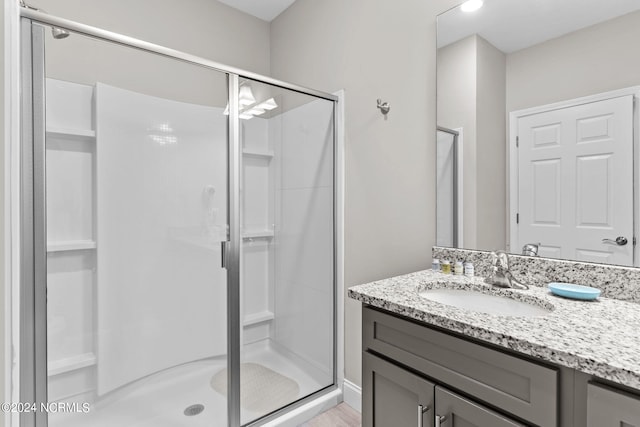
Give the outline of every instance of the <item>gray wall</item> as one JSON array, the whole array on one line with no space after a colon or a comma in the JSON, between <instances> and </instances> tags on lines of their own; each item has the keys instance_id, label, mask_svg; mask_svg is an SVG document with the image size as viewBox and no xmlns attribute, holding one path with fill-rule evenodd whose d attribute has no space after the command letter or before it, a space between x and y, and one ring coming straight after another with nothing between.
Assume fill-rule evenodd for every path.
<instances>
[{"instance_id":1,"label":"gray wall","mask_svg":"<svg viewBox=\"0 0 640 427\"><path fill-rule=\"evenodd\" d=\"M437 124L452 129L462 128L463 132L462 144L463 168L463 246L473 248L477 247L477 214L476 203L477 199L476 166L477 113L476 109L477 97L477 47L477 36L471 36L437 50Z\"/></svg>"},{"instance_id":2,"label":"gray wall","mask_svg":"<svg viewBox=\"0 0 640 427\"><path fill-rule=\"evenodd\" d=\"M207 58L230 65L264 74L269 74L269 24L214 0L189 0L185 1L167 0L111 0L107 1L91 0L29 0L28 3L43 8L50 14L95 26Z\"/></svg>"},{"instance_id":3,"label":"gray wall","mask_svg":"<svg viewBox=\"0 0 640 427\"><path fill-rule=\"evenodd\" d=\"M430 264L430 249L435 241L435 55L436 15L457 4L458 0L406 0L400 3L380 0L299 0L272 23L271 32L272 73L274 77L329 91L345 88L346 98L346 150L345 287L425 268ZM347 380L361 384L361 332L360 303L346 299L345 310L345 367ZM375 107L377 97L390 102L391 110L386 121Z\"/></svg>"},{"instance_id":4,"label":"gray wall","mask_svg":"<svg viewBox=\"0 0 640 427\"><path fill-rule=\"evenodd\" d=\"M477 101L476 105L477 133L476 160L477 198L477 248L504 249L506 242L506 171L504 166L506 161L506 107L505 102L506 78L506 55L482 38L477 37Z\"/></svg>"},{"instance_id":5,"label":"gray wall","mask_svg":"<svg viewBox=\"0 0 640 427\"><path fill-rule=\"evenodd\" d=\"M579 97L640 84L640 55L636 55L637 43L640 38L640 11L638 11L519 51L507 56L507 111L511 111Z\"/></svg>"},{"instance_id":6,"label":"gray wall","mask_svg":"<svg viewBox=\"0 0 640 427\"><path fill-rule=\"evenodd\" d=\"M131 2L120 0L101 3L78 0L60 0L54 3L44 0L34 0L33 4L55 15L93 25L231 65L264 74L269 74L269 23L212 0L191 0L187 2L142 0ZM48 77L92 85L97 81L149 95L197 104L225 107L227 98L226 75L208 69L76 35L62 40L54 40L47 30L46 35L46 60Z\"/></svg>"},{"instance_id":7,"label":"gray wall","mask_svg":"<svg viewBox=\"0 0 640 427\"><path fill-rule=\"evenodd\" d=\"M481 37L473 35L438 50L437 73L438 77L437 88L438 125L454 129L463 128L462 150L463 158L463 248L501 249L505 247L506 237L505 216L506 178L505 169L495 166L504 164L506 147L505 74L505 55Z\"/></svg>"}]
</instances>

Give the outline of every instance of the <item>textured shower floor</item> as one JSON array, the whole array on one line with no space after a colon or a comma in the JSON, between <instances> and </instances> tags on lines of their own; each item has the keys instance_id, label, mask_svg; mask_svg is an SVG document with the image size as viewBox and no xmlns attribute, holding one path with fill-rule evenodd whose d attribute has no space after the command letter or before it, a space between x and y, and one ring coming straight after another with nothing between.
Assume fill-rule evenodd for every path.
<instances>
[{"instance_id":1,"label":"textured shower floor","mask_svg":"<svg viewBox=\"0 0 640 427\"><path fill-rule=\"evenodd\" d=\"M101 401L92 404L90 412L77 414L59 413L49 415L49 427L186 427L223 427L227 425L226 421L227 399L211 387L211 378L218 372L226 367L224 361L199 361L161 372L117 391ZM267 340L247 345L243 348L243 363L257 363L296 381L299 387L299 398L306 396L329 384L329 377L319 372L311 366L307 366L295 357L275 348ZM206 408L199 415L191 416L184 415L185 408L195 404L202 404ZM242 410L242 423L248 422L264 414ZM323 375L327 379L322 381Z\"/></svg>"}]
</instances>

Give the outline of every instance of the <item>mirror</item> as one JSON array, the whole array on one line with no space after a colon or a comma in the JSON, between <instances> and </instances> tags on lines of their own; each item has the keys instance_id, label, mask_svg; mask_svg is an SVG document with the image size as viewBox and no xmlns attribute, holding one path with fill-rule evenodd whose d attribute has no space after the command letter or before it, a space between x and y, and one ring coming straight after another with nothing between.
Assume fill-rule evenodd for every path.
<instances>
[{"instance_id":1,"label":"mirror","mask_svg":"<svg viewBox=\"0 0 640 427\"><path fill-rule=\"evenodd\" d=\"M437 244L443 246L485 250L505 249L520 254L526 244L539 245L539 256L623 265L638 266L635 242L639 220L637 185L638 145L638 119L636 99L640 93L640 57L637 53L637 42L640 38L640 3L636 0L535 0L484 0L482 7L469 13L460 6L440 15L437 21Z\"/></svg>"}]
</instances>

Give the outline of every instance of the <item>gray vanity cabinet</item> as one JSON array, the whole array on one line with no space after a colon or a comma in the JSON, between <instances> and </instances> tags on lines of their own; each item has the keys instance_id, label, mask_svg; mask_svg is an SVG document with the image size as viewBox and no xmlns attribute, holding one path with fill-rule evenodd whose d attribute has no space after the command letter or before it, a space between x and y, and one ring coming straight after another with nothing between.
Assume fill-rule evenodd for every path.
<instances>
[{"instance_id":1,"label":"gray vanity cabinet","mask_svg":"<svg viewBox=\"0 0 640 427\"><path fill-rule=\"evenodd\" d=\"M474 402L458 395L411 372L372 354L364 352L363 357L363 395L362 426L367 427L434 427L438 416L441 427L520 427L524 426Z\"/></svg>"},{"instance_id":2,"label":"gray vanity cabinet","mask_svg":"<svg viewBox=\"0 0 640 427\"><path fill-rule=\"evenodd\" d=\"M592 383L587 386L587 427L640 427L640 398L634 396L621 391L618 391L602 385Z\"/></svg>"},{"instance_id":3,"label":"gray vanity cabinet","mask_svg":"<svg viewBox=\"0 0 640 427\"><path fill-rule=\"evenodd\" d=\"M369 427L394 427L414 426L433 427L434 423L434 384L410 372L369 353L363 353L363 390L362 425Z\"/></svg>"},{"instance_id":4,"label":"gray vanity cabinet","mask_svg":"<svg viewBox=\"0 0 640 427\"><path fill-rule=\"evenodd\" d=\"M484 407L470 400L464 398L440 386L436 386L435 396L436 408L436 416L440 418L441 427L524 427L525 425L516 422Z\"/></svg>"},{"instance_id":5,"label":"gray vanity cabinet","mask_svg":"<svg viewBox=\"0 0 640 427\"><path fill-rule=\"evenodd\" d=\"M366 360L379 356L388 364L398 369L406 368L405 375L410 370L416 373L414 378L427 377L436 385L468 397L472 400L459 399L453 408L461 414L483 414L476 417L477 426L487 427L521 425L497 413L509 414L513 419L524 420L531 425L546 427L559 427L558 389L559 371L556 367L542 365L435 329L382 311L365 306L363 312L363 416L364 426L381 426L385 425L370 421L378 404L383 404L376 394L375 374ZM471 427L475 424L465 424L460 414L455 425ZM385 373L398 372L385 367ZM493 417L499 421L483 422ZM492 412L486 408L496 408L498 412Z\"/></svg>"},{"instance_id":6,"label":"gray vanity cabinet","mask_svg":"<svg viewBox=\"0 0 640 427\"><path fill-rule=\"evenodd\" d=\"M407 367L433 380L437 384L473 397L474 401L499 410L537 426L548 427L559 427L558 418L558 369L529 361L434 329L366 306L363 309L363 354L370 353L380 355L394 363ZM367 382L362 382L366 392Z\"/></svg>"}]
</instances>

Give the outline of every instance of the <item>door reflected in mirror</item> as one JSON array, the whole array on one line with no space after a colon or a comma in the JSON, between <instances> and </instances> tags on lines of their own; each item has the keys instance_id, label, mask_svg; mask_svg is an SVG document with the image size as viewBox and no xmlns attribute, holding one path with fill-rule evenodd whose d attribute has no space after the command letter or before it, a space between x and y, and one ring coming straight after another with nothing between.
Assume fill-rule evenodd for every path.
<instances>
[{"instance_id":1,"label":"door reflected in mirror","mask_svg":"<svg viewBox=\"0 0 640 427\"><path fill-rule=\"evenodd\" d=\"M485 250L505 249L518 254L527 243L539 245L539 256L583 261L638 266L638 257L634 250L639 221L637 185L633 181L638 179L637 99L640 95L640 56L634 54L640 35L640 2L633 0L565 0L561 2L553 0L485 0L483 7L473 12L465 12L459 7L438 16L437 87L437 245ZM464 139L448 145L446 129L464 135Z\"/></svg>"}]
</instances>

